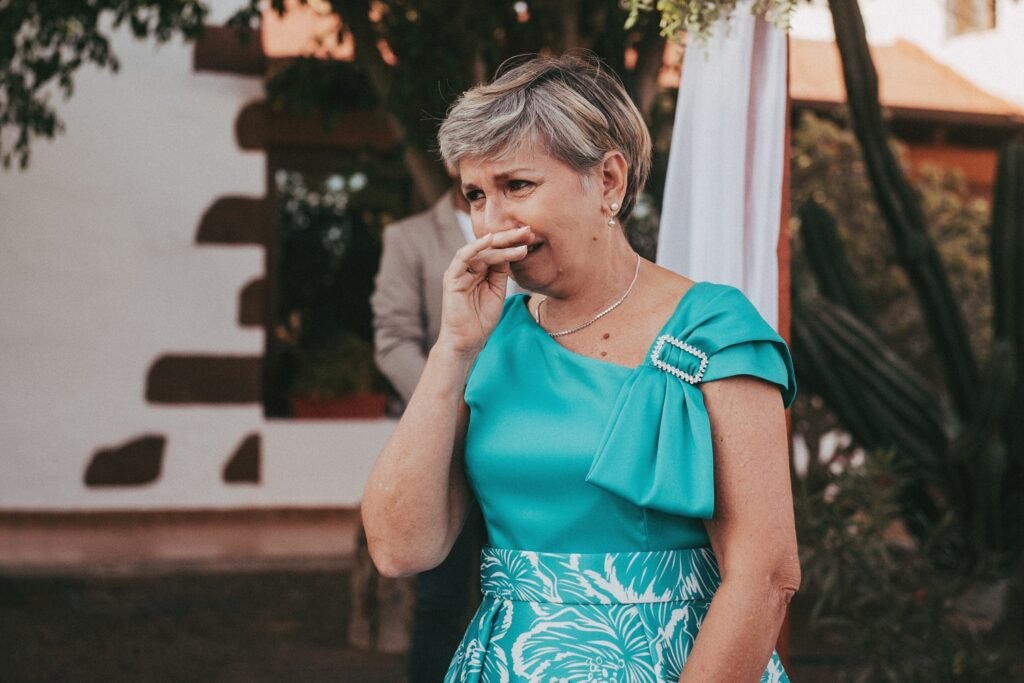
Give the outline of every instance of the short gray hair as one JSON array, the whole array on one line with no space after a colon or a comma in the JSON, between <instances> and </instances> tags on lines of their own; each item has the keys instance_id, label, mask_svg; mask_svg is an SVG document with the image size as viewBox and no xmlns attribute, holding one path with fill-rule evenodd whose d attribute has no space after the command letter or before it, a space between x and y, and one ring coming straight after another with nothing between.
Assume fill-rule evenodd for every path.
<instances>
[{"instance_id":1,"label":"short gray hair","mask_svg":"<svg viewBox=\"0 0 1024 683\"><path fill-rule=\"evenodd\" d=\"M456 170L463 157L500 156L536 141L542 142L548 153L582 174L596 167L607 152L616 150L622 153L628 165L627 187L618 216L622 222L628 219L649 175L651 162L651 138L642 116L618 78L595 57L565 56L557 57L532 57L498 74L490 83L478 85L463 93L452 106L440 128L438 139L442 159L449 170Z\"/></svg>"}]
</instances>

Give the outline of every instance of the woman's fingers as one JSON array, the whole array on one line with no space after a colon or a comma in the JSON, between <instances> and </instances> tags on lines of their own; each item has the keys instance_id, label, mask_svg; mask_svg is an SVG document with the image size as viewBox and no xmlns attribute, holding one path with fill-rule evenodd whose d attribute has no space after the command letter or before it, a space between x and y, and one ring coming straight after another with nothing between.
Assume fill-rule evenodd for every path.
<instances>
[{"instance_id":1,"label":"woman's fingers","mask_svg":"<svg viewBox=\"0 0 1024 683\"><path fill-rule=\"evenodd\" d=\"M469 263L474 264L478 262L482 262L488 265L497 265L512 260L517 260L523 257L527 252L526 244L518 246L499 249L490 249L481 253Z\"/></svg>"},{"instance_id":2,"label":"woman's fingers","mask_svg":"<svg viewBox=\"0 0 1024 683\"><path fill-rule=\"evenodd\" d=\"M470 274L475 278L485 276L488 271L508 272L510 261L516 261L525 257L527 253L526 245L501 249L489 249L478 254L467 263L459 263L456 267L462 268L461 273L457 270L452 274L457 277L461 274Z\"/></svg>"},{"instance_id":3,"label":"woman's fingers","mask_svg":"<svg viewBox=\"0 0 1024 683\"><path fill-rule=\"evenodd\" d=\"M528 226L487 234L465 245L456 251L451 267L455 276L465 272L477 274L486 270L488 266L496 266L525 257L527 250L525 242L530 234Z\"/></svg>"},{"instance_id":4,"label":"woman's fingers","mask_svg":"<svg viewBox=\"0 0 1024 683\"><path fill-rule=\"evenodd\" d=\"M449 266L450 275L457 277L463 273L468 272L474 272L473 268L470 264L482 250L490 246L493 237L490 233L461 247L457 250Z\"/></svg>"},{"instance_id":5,"label":"woman's fingers","mask_svg":"<svg viewBox=\"0 0 1024 683\"><path fill-rule=\"evenodd\" d=\"M518 228L489 233L461 247L455 254L456 258L468 262L477 254L490 247L507 247L526 240L529 234L529 228L525 225Z\"/></svg>"},{"instance_id":6,"label":"woman's fingers","mask_svg":"<svg viewBox=\"0 0 1024 683\"><path fill-rule=\"evenodd\" d=\"M529 236L530 230L528 226L519 226L519 227L507 230L500 231L493 233L493 242L491 246L496 247L505 247L514 246L520 243L524 243Z\"/></svg>"},{"instance_id":7,"label":"woman's fingers","mask_svg":"<svg viewBox=\"0 0 1024 683\"><path fill-rule=\"evenodd\" d=\"M468 347L478 348L493 328L500 316L501 304L506 295L506 284L511 262L525 258L528 251L527 245L534 237L529 228L523 226L516 229L490 233L459 248L445 273L445 287L442 316L442 322L453 339L461 340Z\"/></svg>"}]
</instances>

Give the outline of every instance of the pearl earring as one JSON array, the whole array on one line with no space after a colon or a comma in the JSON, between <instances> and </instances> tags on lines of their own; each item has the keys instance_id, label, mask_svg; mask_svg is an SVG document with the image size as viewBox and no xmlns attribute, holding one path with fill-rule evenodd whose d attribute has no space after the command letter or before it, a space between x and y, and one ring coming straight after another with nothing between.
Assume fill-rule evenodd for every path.
<instances>
[{"instance_id":1,"label":"pearl earring","mask_svg":"<svg viewBox=\"0 0 1024 683\"><path fill-rule=\"evenodd\" d=\"M620 205L616 202L612 202L610 205L610 208L613 213L617 211ZM610 226L614 226L615 224L614 216L608 218L607 224Z\"/></svg>"}]
</instances>

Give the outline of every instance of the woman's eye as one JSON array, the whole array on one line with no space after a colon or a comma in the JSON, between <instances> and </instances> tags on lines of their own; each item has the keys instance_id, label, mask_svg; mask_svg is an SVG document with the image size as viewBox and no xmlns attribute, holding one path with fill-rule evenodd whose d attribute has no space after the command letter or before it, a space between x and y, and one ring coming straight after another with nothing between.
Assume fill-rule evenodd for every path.
<instances>
[{"instance_id":1,"label":"woman's eye","mask_svg":"<svg viewBox=\"0 0 1024 683\"><path fill-rule=\"evenodd\" d=\"M483 194L480 190L471 190L463 194L468 202L472 203L476 200L482 198Z\"/></svg>"},{"instance_id":2,"label":"woman's eye","mask_svg":"<svg viewBox=\"0 0 1024 683\"><path fill-rule=\"evenodd\" d=\"M508 187L512 192L523 190L528 188L533 185L531 182L523 180L512 180L508 182Z\"/></svg>"}]
</instances>

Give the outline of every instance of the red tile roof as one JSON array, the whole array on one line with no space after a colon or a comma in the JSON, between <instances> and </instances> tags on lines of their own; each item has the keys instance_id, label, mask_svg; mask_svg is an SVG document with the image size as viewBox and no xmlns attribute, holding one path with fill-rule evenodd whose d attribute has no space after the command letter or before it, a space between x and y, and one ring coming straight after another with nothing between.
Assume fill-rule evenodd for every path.
<instances>
[{"instance_id":1,"label":"red tile roof","mask_svg":"<svg viewBox=\"0 0 1024 683\"><path fill-rule=\"evenodd\" d=\"M884 107L942 112L959 112L1005 116L1024 116L1024 109L987 92L948 66L936 60L921 48L910 42L900 40L891 45L871 47L871 52L879 77L879 98ZM845 102L845 95L838 50L834 42L792 40L790 55L790 95L797 101Z\"/></svg>"},{"instance_id":2,"label":"red tile roof","mask_svg":"<svg viewBox=\"0 0 1024 683\"><path fill-rule=\"evenodd\" d=\"M1024 125L1024 108L990 94L948 66L936 60L915 44L900 40L892 45L871 47L871 53L879 78L879 97L883 106L908 115L944 114L946 118ZM790 94L795 104L835 105L845 102L846 97L837 45L833 42L790 39ZM659 83L664 87L678 87L681 63L680 49L670 45L666 50L665 65L659 77Z\"/></svg>"}]
</instances>

